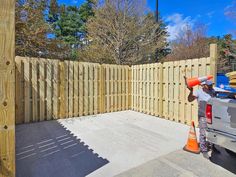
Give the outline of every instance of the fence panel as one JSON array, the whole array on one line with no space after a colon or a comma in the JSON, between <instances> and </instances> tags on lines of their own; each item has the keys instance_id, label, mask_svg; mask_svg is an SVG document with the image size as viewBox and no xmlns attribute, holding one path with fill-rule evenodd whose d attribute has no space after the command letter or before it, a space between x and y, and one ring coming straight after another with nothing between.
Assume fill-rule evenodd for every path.
<instances>
[{"instance_id":1,"label":"fence panel","mask_svg":"<svg viewBox=\"0 0 236 177\"><path fill-rule=\"evenodd\" d=\"M187 124L190 124L193 119L197 124L197 102L188 103L187 98L189 92L185 85L184 76L189 77L198 77L212 74L211 69L211 58L209 57L207 58L195 59L183 60L179 61L169 62L154 64L136 65L131 67L132 71L132 110L134 110L152 115L155 115L170 120Z\"/></svg>"},{"instance_id":2,"label":"fence panel","mask_svg":"<svg viewBox=\"0 0 236 177\"><path fill-rule=\"evenodd\" d=\"M91 115L100 113L117 111L129 109L128 98L130 94L129 85L129 66L122 65L102 65L94 63L89 63L74 61L61 61L57 60L36 58L15 57L17 76L16 87L16 123L25 123L62 118L74 117L86 115Z\"/></svg>"}]
</instances>

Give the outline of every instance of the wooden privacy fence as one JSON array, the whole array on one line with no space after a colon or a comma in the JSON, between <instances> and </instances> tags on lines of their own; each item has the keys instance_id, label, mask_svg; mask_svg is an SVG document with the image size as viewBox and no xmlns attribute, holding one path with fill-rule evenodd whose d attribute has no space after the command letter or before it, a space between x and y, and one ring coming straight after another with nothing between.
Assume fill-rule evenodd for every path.
<instances>
[{"instance_id":1,"label":"wooden privacy fence","mask_svg":"<svg viewBox=\"0 0 236 177\"><path fill-rule=\"evenodd\" d=\"M124 65L114 65L89 63L73 61L63 61L48 59L28 58L16 57L16 122L19 123L39 121L88 115L132 109L133 110L161 117L186 124L190 124L191 120L197 121L197 102L188 103L187 98L189 92L185 85L183 76L189 77L198 77L211 74L216 76L216 45L211 45L211 56L206 58L183 60L179 61L130 66Z\"/></svg>"},{"instance_id":2,"label":"wooden privacy fence","mask_svg":"<svg viewBox=\"0 0 236 177\"><path fill-rule=\"evenodd\" d=\"M133 110L165 118L171 120L179 122L189 124L193 120L197 120L197 101L190 103L186 100L189 92L185 85L184 76L188 77L203 76L211 74L210 65L210 58L202 58L200 59L186 60L171 62L166 62L162 64L148 64L144 65L132 66L132 93L132 106Z\"/></svg>"},{"instance_id":3,"label":"wooden privacy fence","mask_svg":"<svg viewBox=\"0 0 236 177\"><path fill-rule=\"evenodd\" d=\"M16 57L16 123L24 123L62 118L75 117L85 115L90 115L107 112L126 110L130 108L130 93L131 88L130 77L131 71L129 66L123 65L102 65L98 64L73 61L63 61L47 59Z\"/></svg>"},{"instance_id":4,"label":"wooden privacy fence","mask_svg":"<svg viewBox=\"0 0 236 177\"><path fill-rule=\"evenodd\" d=\"M131 106L133 110L161 117L170 120L187 124L190 124L193 119L198 126L198 115L197 113L198 109L196 101L189 103L187 99L189 92L185 85L184 76L188 78L195 77L205 76L210 74L214 76L214 82L216 82L217 47L214 43L210 47L210 57L205 58L184 60L160 63L151 64L139 65L132 66L132 106Z\"/></svg>"}]
</instances>

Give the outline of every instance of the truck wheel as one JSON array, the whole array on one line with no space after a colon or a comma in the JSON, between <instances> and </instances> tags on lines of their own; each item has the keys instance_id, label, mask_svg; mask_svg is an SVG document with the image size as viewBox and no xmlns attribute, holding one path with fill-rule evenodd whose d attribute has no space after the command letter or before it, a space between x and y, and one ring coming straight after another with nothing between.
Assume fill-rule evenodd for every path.
<instances>
[{"instance_id":1,"label":"truck wheel","mask_svg":"<svg viewBox=\"0 0 236 177\"><path fill-rule=\"evenodd\" d=\"M228 154L232 156L235 156L236 158L236 153L228 149L225 149Z\"/></svg>"}]
</instances>

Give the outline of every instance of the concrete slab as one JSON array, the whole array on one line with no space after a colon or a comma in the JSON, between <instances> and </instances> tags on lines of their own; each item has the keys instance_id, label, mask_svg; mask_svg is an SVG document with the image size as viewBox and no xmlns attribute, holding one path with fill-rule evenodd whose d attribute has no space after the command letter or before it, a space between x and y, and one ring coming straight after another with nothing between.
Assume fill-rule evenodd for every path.
<instances>
[{"instance_id":1,"label":"concrete slab","mask_svg":"<svg viewBox=\"0 0 236 177\"><path fill-rule=\"evenodd\" d=\"M219 154L212 154L212 161L208 161L201 156L185 152L182 149L186 142L188 136L189 126L148 115L132 111L125 111L121 112L111 113L93 116L85 116L81 118L62 119L57 121L52 121L21 125L17 126L16 131L16 148L17 154L16 159L17 177L78 177L82 176L99 177L109 177L113 176L124 177L144 177L160 176L167 177L178 176L182 177L193 176L227 176L234 176L236 173L236 161L235 157L231 157L224 151Z\"/></svg>"},{"instance_id":2,"label":"concrete slab","mask_svg":"<svg viewBox=\"0 0 236 177\"><path fill-rule=\"evenodd\" d=\"M78 118L59 120L62 125L87 144L92 149L104 158L108 159L109 163L93 172L87 175L93 177L106 177L113 176L132 168L147 162L151 160L182 148L187 139L189 128L188 126L148 115L132 111L124 111L122 112L110 113L94 116L87 116L82 118Z\"/></svg>"},{"instance_id":3,"label":"concrete slab","mask_svg":"<svg viewBox=\"0 0 236 177\"><path fill-rule=\"evenodd\" d=\"M234 177L236 173L236 158L229 155L225 153L221 147L220 151L221 153L216 155L212 155L213 159L211 160L206 160L202 155L198 155L186 152L182 150L179 150L153 160L118 175L116 177L155 177L213 177ZM224 168L215 164L218 161L223 164Z\"/></svg>"}]
</instances>

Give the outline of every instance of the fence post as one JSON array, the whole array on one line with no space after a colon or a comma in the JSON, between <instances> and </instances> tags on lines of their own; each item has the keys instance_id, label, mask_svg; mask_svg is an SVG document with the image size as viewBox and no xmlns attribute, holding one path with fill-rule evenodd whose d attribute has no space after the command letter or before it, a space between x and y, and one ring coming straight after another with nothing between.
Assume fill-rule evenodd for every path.
<instances>
[{"instance_id":1,"label":"fence post","mask_svg":"<svg viewBox=\"0 0 236 177\"><path fill-rule=\"evenodd\" d=\"M66 117L65 114L65 65L64 61L60 61L59 66L59 114L60 118L64 118Z\"/></svg>"},{"instance_id":2,"label":"fence post","mask_svg":"<svg viewBox=\"0 0 236 177\"><path fill-rule=\"evenodd\" d=\"M100 66L100 71L99 75L100 79L100 83L99 87L100 93L100 105L99 110L100 108L100 113L104 113L105 111L105 79L104 66L102 63Z\"/></svg>"},{"instance_id":3,"label":"fence post","mask_svg":"<svg viewBox=\"0 0 236 177\"><path fill-rule=\"evenodd\" d=\"M160 63L159 72L159 117L163 117L163 63Z\"/></svg>"},{"instance_id":4,"label":"fence post","mask_svg":"<svg viewBox=\"0 0 236 177\"><path fill-rule=\"evenodd\" d=\"M210 44L210 55L211 61L210 59L211 67L210 65L211 75L213 75L213 81L215 84L216 86L217 82L216 84L217 78L216 80L217 74L217 57L218 59L217 52L217 44Z\"/></svg>"},{"instance_id":5,"label":"fence post","mask_svg":"<svg viewBox=\"0 0 236 177\"><path fill-rule=\"evenodd\" d=\"M15 0L0 0L0 61L0 177L15 177L15 60Z\"/></svg>"}]
</instances>

